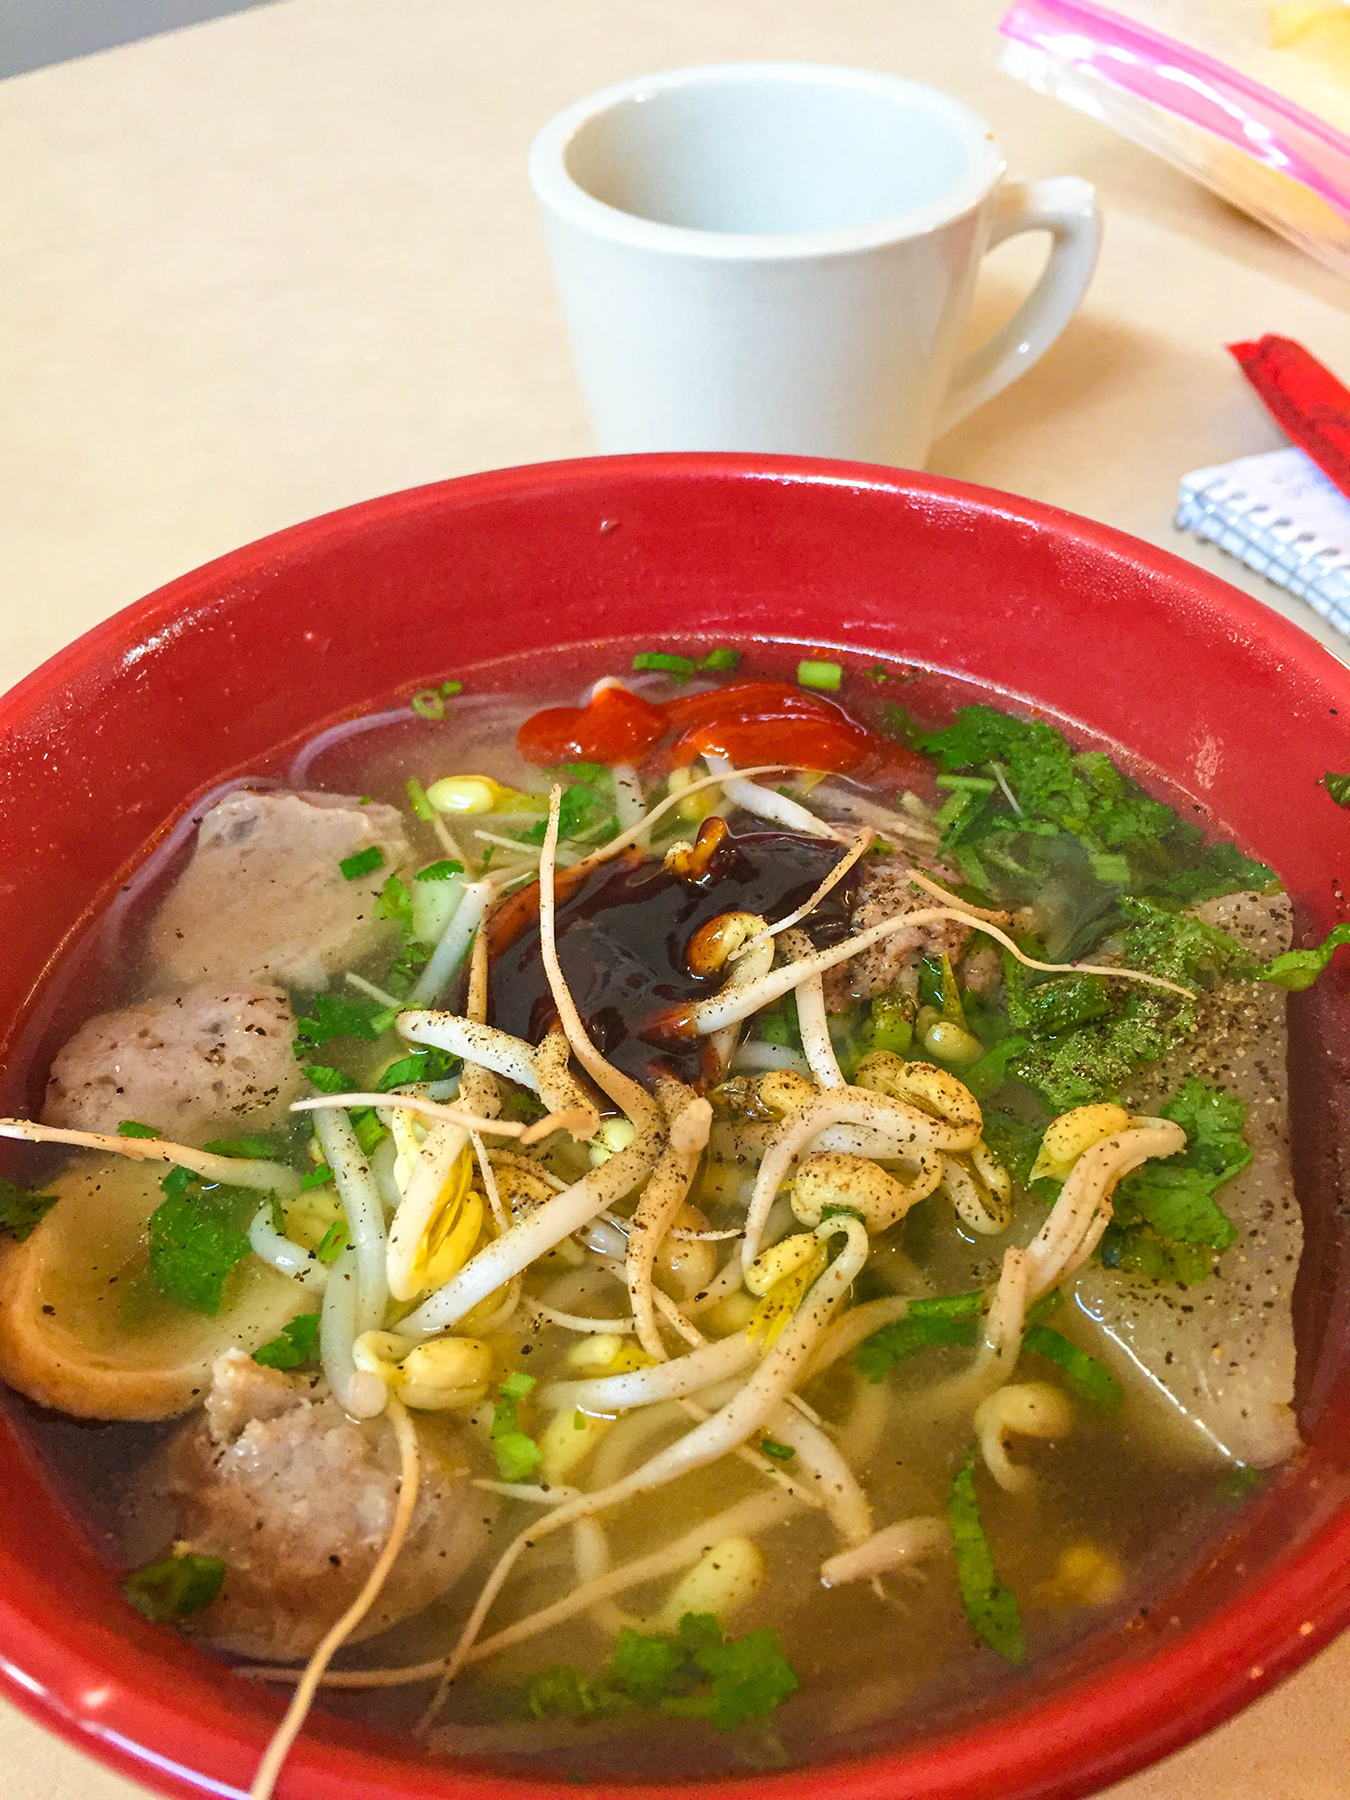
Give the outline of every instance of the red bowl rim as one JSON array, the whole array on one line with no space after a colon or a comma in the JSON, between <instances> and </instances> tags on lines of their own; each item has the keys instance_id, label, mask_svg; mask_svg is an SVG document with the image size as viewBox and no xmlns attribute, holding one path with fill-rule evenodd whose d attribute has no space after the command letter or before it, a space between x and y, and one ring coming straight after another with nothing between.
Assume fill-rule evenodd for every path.
<instances>
[{"instance_id":1,"label":"red bowl rim","mask_svg":"<svg viewBox=\"0 0 1350 1800\"><path fill-rule=\"evenodd\" d=\"M780 1773L685 1783L613 1784L632 1800L763 1800L768 1793L808 1790L814 1800L920 1800L991 1800L995 1792L1071 1800L1120 1779L1217 1725L1305 1662L1350 1621L1350 1504L1345 1504L1238 1599L1142 1661L1075 1679L1046 1700L932 1742ZM286 556L407 515L594 480L660 482L698 475L834 486L975 502L982 510L1053 534L1189 589L1189 598L1237 634L1262 640L1301 675L1333 686L1350 712L1350 669L1292 621L1178 556L1110 527L1048 505L946 478L855 463L735 454L668 453L524 465L460 477L357 503L269 535L186 574L92 628L0 697L0 730L12 727L92 666L121 657L208 596ZM136 1781L171 1794L242 1794L224 1770L246 1770L257 1748L220 1713L204 1731L175 1704L171 1671L131 1687L139 1666L150 1677L157 1661L124 1644L115 1661L92 1647L78 1617L52 1602L35 1574L21 1596L0 1592L0 1687L20 1711ZM456 1795L461 1800L556 1800L558 1782L416 1761L302 1735L280 1786L340 1800Z\"/></svg>"}]
</instances>

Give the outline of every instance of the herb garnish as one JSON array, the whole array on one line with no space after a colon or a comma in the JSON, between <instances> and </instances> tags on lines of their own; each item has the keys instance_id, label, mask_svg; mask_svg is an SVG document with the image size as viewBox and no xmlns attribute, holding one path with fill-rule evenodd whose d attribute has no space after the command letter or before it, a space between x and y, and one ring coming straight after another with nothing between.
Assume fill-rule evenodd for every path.
<instances>
[{"instance_id":1,"label":"herb garnish","mask_svg":"<svg viewBox=\"0 0 1350 1800\"><path fill-rule=\"evenodd\" d=\"M361 996L325 992L315 994L309 1003L310 1011L298 1018L298 1034L292 1045L297 1058L303 1062L313 1049L335 1038L376 1039L383 1033L375 1027L381 1011L377 1002Z\"/></svg>"},{"instance_id":2,"label":"herb garnish","mask_svg":"<svg viewBox=\"0 0 1350 1800\"><path fill-rule=\"evenodd\" d=\"M299 1315L284 1327L281 1334L254 1351L253 1360L263 1366L281 1370L288 1370L311 1365L318 1360L320 1315L317 1311Z\"/></svg>"},{"instance_id":3,"label":"herb garnish","mask_svg":"<svg viewBox=\"0 0 1350 1800\"><path fill-rule=\"evenodd\" d=\"M687 1613L672 1635L649 1635L622 1628L609 1664L593 1679L564 1664L536 1676L527 1689L527 1705L536 1718L558 1713L577 1718L610 1716L639 1708L656 1708L670 1716L705 1719L719 1730L729 1730L752 1718L763 1717L794 1693L800 1684L773 1629L761 1628L728 1640L714 1615Z\"/></svg>"},{"instance_id":4,"label":"herb garnish","mask_svg":"<svg viewBox=\"0 0 1350 1800\"><path fill-rule=\"evenodd\" d=\"M519 1403L536 1385L538 1379L518 1370L509 1376L500 1385L493 1411L490 1439L501 1479L513 1483L524 1482L535 1470L542 1458L537 1443L520 1426L518 1414Z\"/></svg>"},{"instance_id":5,"label":"herb garnish","mask_svg":"<svg viewBox=\"0 0 1350 1800\"><path fill-rule=\"evenodd\" d=\"M196 1614L211 1604L220 1592L227 1571L225 1562L217 1558L195 1554L171 1556L132 1573L123 1581L123 1594L149 1621L167 1623Z\"/></svg>"},{"instance_id":6,"label":"herb garnish","mask_svg":"<svg viewBox=\"0 0 1350 1800\"><path fill-rule=\"evenodd\" d=\"M372 873L383 867L385 860L384 851L377 845L371 845L340 860L339 869L346 880L350 882Z\"/></svg>"},{"instance_id":7,"label":"herb garnish","mask_svg":"<svg viewBox=\"0 0 1350 1800\"><path fill-rule=\"evenodd\" d=\"M59 1196L38 1194L0 1176L0 1235L21 1242L27 1239L46 1214L57 1202Z\"/></svg>"},{"instance_id":8,"label":"herb garnish","mask_svg":"<svg viewBox=\"0 0 1350 1800\"><path fill-rule=\"evenodd\" d=\"M160 1184L166 1196L148 1220L149 1268L156 1285L166 1298L188 1309L212 1317L219 1313L227 1280L233 1269L249 1255L251 1247L245 1227L260 1203L255 1191L203 1183L191 1171L175 1166Z\"/></svg>"},{"instance_id":9,"label":"herb garnish","mask_svg":"<svg viewBox=\"0 0 1350 1800\"><path fill-rule=\"evenodd\" d=\"M977 1453L973 1448L953 1481L948 1495L947 1509L954 1540L959 1591L966 1614L976 1633L997 1653L1016 1666L1024 1663L1026 1651L1016 1597L1000 1579L979 1510L974 1481Z\"/></svg>"}]
</instances>

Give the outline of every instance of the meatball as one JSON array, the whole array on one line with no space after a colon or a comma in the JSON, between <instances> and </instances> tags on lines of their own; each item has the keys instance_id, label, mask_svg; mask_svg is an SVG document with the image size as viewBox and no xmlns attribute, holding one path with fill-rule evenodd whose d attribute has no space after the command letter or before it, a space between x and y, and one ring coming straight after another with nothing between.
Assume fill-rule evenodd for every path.
<instances>
[{"instance_id":1,"label":"meatball","mask_svg":"<svg viewBox=\"0 0 1350 1800\"><path fill-rule=\"evenodd\" d=\"M306 1658L356 1597L389 1535L397 1503L400 1461L393 1429L387 1418L356 1422L345 1413L321 1378L263 1368L235 1349L215 1360L212 1388L201 1414L175 1441L169 1452L169 1492L178 1509L180 1548L224 1560L227 1571L220 1595L186 1627L217 1649L253 1658L286 1661ZM374 1605L352 1638L373 1636L432 1603L458 1581L485 1545L494 1503L467 1479L465 1440L437 1423L419 1423L421 1479L409 1534Z\"/></svg>"},{"instance_id":2,"label":"meatball","mask_svg":"<svg viewBox=\"0 0 1350 1800\"><path fill-rule=\"evenodd\" d=\"M286 995L275 987L200 985L182 993L91 1017L53 1059L41 1117L47 1125L112 1134L126 1118L149 1123L172 1140L191 1140L212 1127L263 1127L280 1124L303 1082L291 1048L296 1026Z\"/></svg>"},{"instance_id":3,"label":"meatball","mask_svg":"<svg viewBox=\"0 0 1350 1800\"><path fill-rule=\"evenodd\" d=\"M149 932L149 977L155 988L167 989L205 980L231 982L269 980L294 988L323 989L334 974L392 941L396 928L378 916L374 905L384 882L410 855L399 812L389 806L328 794L238 792L225 796L202 817L192 858L161 905ZM374 866L349 877L341 865L355 855L378 852Z\"/></svg>"}]
</instances>

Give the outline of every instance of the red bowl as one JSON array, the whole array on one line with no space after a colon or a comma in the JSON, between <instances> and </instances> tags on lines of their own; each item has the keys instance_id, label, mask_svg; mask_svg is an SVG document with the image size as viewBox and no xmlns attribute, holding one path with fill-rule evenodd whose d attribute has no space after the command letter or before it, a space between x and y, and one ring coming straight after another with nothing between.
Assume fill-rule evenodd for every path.
<instances>
[{"instance_id":1,"label":"red bowl","mask_svg":"<svg viewBox=\"0 0 1350 1800\"><path fill-rule=\"evenodd\" d=\"M995 685L1124 749L1143 778L1189 792L1279 873L1319 934L1347 910L1340 881L1350 829L1316 781L1328 769L1350 769L1350 672L1291 624L1188 564L1115 531L1027 501L921 475L794 459L693 455L582 461L479 475L374 501L298 526L224 558L128 608L47 663L0 702L6 749L0 773L0 1018L8 1053L35 1021L43 978L185 801L329 721L460 665L544 645L677 632L870 649ZM1296 1301L1304 1452L1237 1521L1222 1549L1161 1604L1003 1701L872 1754L785 1774L623 1790L633 1795L738 1800L808 1792L818 1800L1038 1800L1082 1795L1183 1744L1271 1686L1350 1620L1350 1358L1346 1353L1347 1231L1336 1188L1350 1082L1350 982L1341 968L1291 1007L1300 1074L1294 1108L1308 1246ZM43 1484L21 1442L0 1423L0 1671L12 1699L42 1722L126 1773L170 1794L246 1790L281 1703L131 1611ZM280 1782L283 1797L331 1800L555 1800L558 1785L428 1761L340 1720L315 1713Z\"/></svg>"}]
</instances>

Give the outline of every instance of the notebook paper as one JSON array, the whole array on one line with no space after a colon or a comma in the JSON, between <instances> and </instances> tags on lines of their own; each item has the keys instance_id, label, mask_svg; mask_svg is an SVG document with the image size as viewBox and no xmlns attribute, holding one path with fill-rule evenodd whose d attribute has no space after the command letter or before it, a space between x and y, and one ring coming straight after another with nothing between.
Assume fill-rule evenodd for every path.
<instances>
[{"instance_id":1,"label":"notebook paper","mask_svg":"<svg viewBox=\"0 0 1350 1800\"><path fill-rule=\"evenodd\" d=\"M1195 471L1182 478L1176 526L1216 545L1277 584L1304 599L1336 628L1350 636L1350 501L1302 451L1291 447Z\"/></svg>"}]
</instances>

